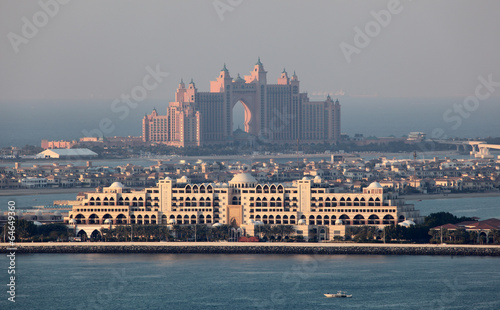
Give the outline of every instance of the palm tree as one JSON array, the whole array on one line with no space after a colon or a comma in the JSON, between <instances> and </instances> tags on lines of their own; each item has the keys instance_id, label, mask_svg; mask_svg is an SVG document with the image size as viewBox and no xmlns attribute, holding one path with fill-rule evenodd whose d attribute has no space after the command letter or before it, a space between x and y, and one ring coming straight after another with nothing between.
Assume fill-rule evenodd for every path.
<instances>
[{"instance_id":1,"label":"palm tree","mask_svg":"<svg viewBox=\"0 0 500 310\"><path fill-rule=\"evenodd\" d=\"M296 231L293 225L283 225L282 228L282 232L285 237L291 237L289 236L295 234Z\"/></svg>"},{"instance_id":2,"label":"palm tree","mask_svg":"<svg viewBox=\"0 0 500 310\"><path fill-rule=\"evenodd\" d=\"M473 244L477 243L478 238L478 234L477 231L473 230L471 231L469 231L469 240L472 241Z\"/></svg>"},{"instance_id":3,"label":"palm tree","mask_svg":"<svg viewBox=\"0 0 500 310\"><path fill-rule=\"evenodd\" d=\"M489 233L489 236L490 234L493 240L494 245L495 244L499 243L500 239L500 231L496 229L491 229Z\"/></svg>"}]
</instances>

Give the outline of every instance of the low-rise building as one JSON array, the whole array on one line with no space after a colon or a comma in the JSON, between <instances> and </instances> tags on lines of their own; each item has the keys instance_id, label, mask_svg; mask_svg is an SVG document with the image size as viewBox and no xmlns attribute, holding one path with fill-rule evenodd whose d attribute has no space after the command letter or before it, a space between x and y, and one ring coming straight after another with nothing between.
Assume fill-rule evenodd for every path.
<instances>
[{"instance_id":1,"label":"low-rise building","mask_svg":"<svg viewBox=\"0 0 500 310\"><path fill-rule=\"evenodd\" d=\"M313 179L305 178L289 183L260 183L249 173L241 173L236 175L227 183L191 183L189 178L184 177L174 180L168 177L159 181L155 187L149 187L142 190L133 190L118 182L95 192L84 193L85 197L81 197L80 205L75 205L65 220L68 223L73 222L77 225L97 225L107 223L114 225L127 224L202 224L213 225L217 223L235 225L241 227L250 235L258 234L258 226L263 224L278 225L293 225L298 234L307 239L332 240L337 236L345 236L346 226L358 226L367 225L382 228L386 225L395 225L408 219L420 224L422 219L412 205L408 205L396 194L385 189L378 182L373 182L360 193L338 193L318 176Z\"/></svg>"},{"instance_id":2,"label":"low-rise building","mask_svg":"<svg viewBox=\"0 0 500 310\"><path fill-rule=\"evenodd\" d=\"M40 188L47 187L47 180L46 178L28 177L27 178L23 178L21 181L21 187L26 188Z\"/></svg>"}]
</instances>

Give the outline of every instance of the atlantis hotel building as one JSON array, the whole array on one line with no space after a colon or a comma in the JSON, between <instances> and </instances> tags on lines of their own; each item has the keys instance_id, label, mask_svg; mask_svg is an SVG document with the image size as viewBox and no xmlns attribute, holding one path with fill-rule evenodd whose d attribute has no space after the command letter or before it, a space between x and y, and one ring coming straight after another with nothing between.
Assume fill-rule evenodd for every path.
<instances>
[{"instance_id":1,"label":"atlantis hotel building","mask_svg":"<svg viewBox=\"0 0 500 310\"><path fill-rule=\"evenodd\" d=\"M312 179L305 178L289 183L260 184L252 175L246 173L236 174L229 183L206 183L192 184L188 178L184 177L174 180L168 177L159 181L155 187L133 190L117 182L101 190L85 193L78 197L79 203L73 206L65 222L76 226L90 234L104 224L114 225L127 224L158 224L162 225L185 224L206 224L210 226L219 224L230 224L238 226L244 230L247 235L253 236L259 225L266 224L294 225L297 233L307 239L331 240L337 236L341 237L345 235L346 227L367 225L382 228L386 225L395 225L399 223L420 222L421 218L413 205L408 205L394 193L389 192L376 182L363 189L363 193L338 193L319 177Z\"/></svg>"},{"instance_id":2,"label":"atlantis hotel building","mask_svg":"<svg viewBox=\"0 0 500 310\"><path fill-rule=\"evenodd\" d=\"M295 73L290 78L284 69L276 84L267 84L267 73L259 59L250 74L242 79L239 75L233 79L225 65L216 80L211 82L209 92L199 92L192 79L187 88L182 79L175 94L175 101L169 103L166 115L159 115L155 109L143 118L143 141L180 147L230 143L234 141L233 128L233 108L239 101L245 109L244 131L250 136L269 143L295 143L299 140L305 140L311 143L338 143L340 136L340 104L329 96L323 101L310 101L306 93L301 93L299 79Z\"/></svg>"}]
</instances>

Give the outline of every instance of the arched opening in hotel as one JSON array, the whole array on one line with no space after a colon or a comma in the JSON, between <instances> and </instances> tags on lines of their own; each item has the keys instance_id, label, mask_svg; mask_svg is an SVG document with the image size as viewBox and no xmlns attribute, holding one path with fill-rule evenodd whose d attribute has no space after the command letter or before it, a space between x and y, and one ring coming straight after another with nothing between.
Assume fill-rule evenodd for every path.
<instances>
[{"instance_id":1,"label":"arched opening in hotel","mask_svg":"<svg viewBox=\"0 0 500 310\"><path fill-rule=\"evenodd\" d=\"M126 216L123 214L119 214L116 218L115 224L116 223L117 224L126 224L127 222Z\"/></svg>"},{"instance_id":2,"label":"arched opening in hotel","mask_svg":"<svg viewBox=\"0 0 500 310\"><path fill-rule=\"evenodd\" d=\"M90 238L91 241L100 241L102 238L102 236L99 230L96 229L92 231Z\"/></svg>"},{"instance_id":3,"label":"arched opening in hotel","mask_svg":"<svg viewBox=\"0 0 500 310\"><path fill-rule=\"evenodd\" d=\"M344 214L343 214L338 218L342 220L345 225L350 225L350 219L348 215Z\"/></svg>"},{"instance_id":4,"label":"arched opening in hotel","mask_svg":"<svg viewBox=\"0 0 500 310\"><path fill-rule=\"evenodd\" d=\"M394 221L394 217L392 215L388 214L389 215L384 216L383 220L383 224L393 224L391 225L395 224Z\"/></svg>"},{"instance_id":5,"label":"arched opening in hotel","mask_svg":"<svg viewBox=\"0 0 500 310\"><path fill-rule=\"evenodd\" d=\"M274 216L273 215L269 215L269 224L274 224Z\"/></svg>"},{"instance_id":6,"label":"arched opening in hotel","mask_svg":"<svg viewBox=\"0 0 500 310\"><path fill-rule=\"evenodd\" d=\"M87 234L84 230L81 230L77 233L77 237L81 238L82 241L86 241L88 239Z\"/></svg>"},{"instance_id":7,"label":"arched opening in hotel","mask_svg":"<svg viewBox=\"0 0 500 310\"><path fill-rule=\"evenodd\" d=\"M364 225L365 223L364 218L361 214L357 214L354 218L353 223L355 225Z\"/></svg>"},{"instance_id":8,"label":"arched opening in hotel","mask_svg":"<svg viewBox=\"0 0 500 310\"><path fill-rule=\"evenodd\" d=\"M88 225L89 224L99 224L99 217L95 214L91 214L89 217Z\"/></svg>"},{"instance_id":9,"label":"arched opening in hotel","mask_svg":"<svg viewBox=\"0 0 500 310\"><path fill-rule=\"evenodd\" d=\"M234 104L232 111L232 121L233 125L232 130L235 131L239 129L246 132L250 132L250 126L249 126L251 118L252 117L251 112L247 105L243 102L243 101L239 100Z\"/></svg>"},{"instance_id":10,"label":"arched opening in hotel","mask_svg":"<svg viewBox=\"0 0 500 310\"><path fill-rule=\"evenodd\" d=\"M108 219L112 222L110 223L113 223L113 219L111 215L108 213L107 213L103 216L102 223L104 224L106 219Z\"/></svg>"},{"instance_id":11,"label":"arched opening in hotel","mask_svg":"<svg viewBox=\"0 0 500 310\"><path fill-rule=\"evenodd\" d=\"M371 214L368 220L368 224L380 224L379 218L376 214L372 214L372 216Z\"/></svg>"}]
</instances>

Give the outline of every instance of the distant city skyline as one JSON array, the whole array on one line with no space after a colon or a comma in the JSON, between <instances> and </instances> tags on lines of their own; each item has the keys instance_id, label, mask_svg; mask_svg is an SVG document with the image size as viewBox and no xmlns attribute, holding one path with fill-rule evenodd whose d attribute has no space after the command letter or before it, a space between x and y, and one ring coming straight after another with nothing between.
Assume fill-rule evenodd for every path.
<instances>
[{"instance_id":1,"label":"distant city skyline","mask_svg":"<svg viewBox=\"0 0 500 310\"><path fill-rule=\"evenodd\" d=\"M500 134L500 127L495 117L498 113L500 70L497 59L500 52L500 41L493 39L500 28L500 3L496 1L351 1L229 1L122 2L42 0L38 1L6 1L1 4L0 85L0 130L10 133L0 138L0 145L20 145L40 139L76 139L97 128L103 117L111 119L115 128L105 135L141 135L141 118L155 106L162 115L168 103L173 100L178 81L184 77L187 83L192 77L202 92L210 89L203 81L212 81L222 64L226 63L234 76L248 72L248 66L259 56L265 62L269 80L276 80L283 68L301 76L301 89L313 100L324 100L329 94L343 103L342 131L349 134L360 133L377 136L406 134L410 131L423 131L430 135L437 128L439 135L473 137ZM113 101L136 97L130 104L130 113L123 119L113 112Z\"/></svg>"}]
</instances>

